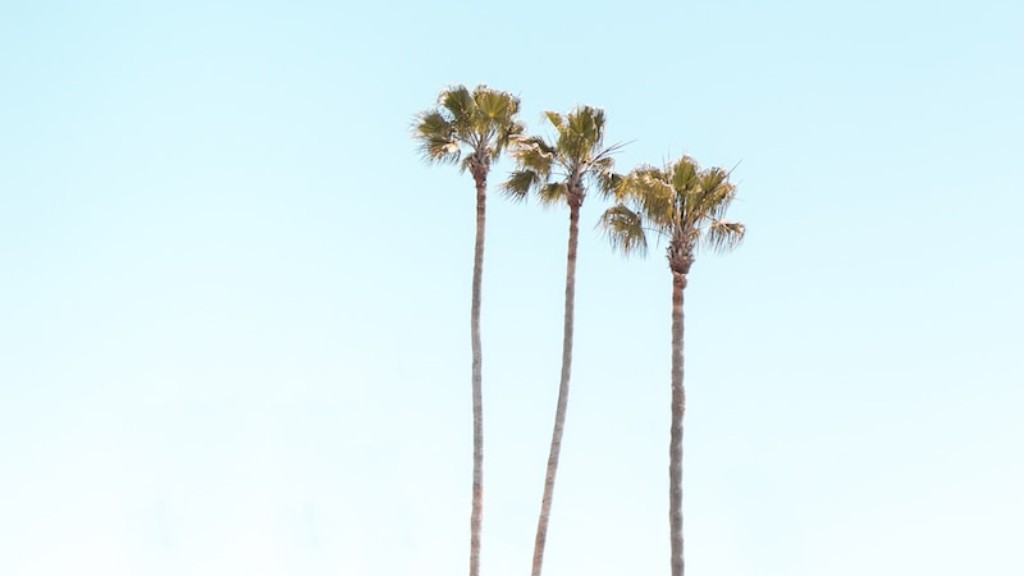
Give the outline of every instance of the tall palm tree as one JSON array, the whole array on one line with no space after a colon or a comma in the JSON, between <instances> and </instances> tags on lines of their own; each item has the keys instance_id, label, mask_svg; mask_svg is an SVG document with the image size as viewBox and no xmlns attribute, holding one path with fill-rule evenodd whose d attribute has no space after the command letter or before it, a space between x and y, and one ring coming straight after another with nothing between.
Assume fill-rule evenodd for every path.
<instances>
[{"instance_id":1,"label":"tall palm tree","mask_svg":"<svg viewBox=\"0 0 1024 576\"><path fill-rule=\"evenodd\" d=\"M472 394L473 426L473 466L470 561L470 576L479 576L483 496L482 485L483 448L482 361L480 326L481 292L484 246L487 178L492 164L504 151L512 138L524 133L524 125L517 120L520 100L511 93L495 90L481 84L472 91L458 84L443 90L438 97L437 105L416 115L413 132L426 162L458 164L462 172L468 171L474 179L476 191L476 227L471 300Z\"/></svg>"},{"instance_id":2,"label":"tall palm tree","mask_svg":"<svg viewBox=\"0 0 1024 576\"><path fill-rule=\"evenodd\" d=\"M673 281L672 304L671 416L670 447L670 506L671 576L684 576L682 518L682 461L683 419L685 408L685 392L683 384L683 299L688 277L698 247L720 252L735 248L744 237L745 228L742 224L723 219L735 193L735 187L729 180L729 173L720 168L701 169L694 160L685 156L663 168L640 166L618 181L616 188L617 203L603 214L601 224L614 247L624 253L646 253L648 231L667 238L667 257Z\"/></svg>"},{"instance_id":3,"label":"tall palm tree","mask_svg":"<svg viewBox=\"0 0 1024 576\"><path fill-rule=\"evenodd\" d=\"M569 209L569 228L561 373L554 427L547 465L541 508L536 535L532 569L532 576L540 576L568 401L573 339L575 280L580 211L590 185L595 185L599 192L608 196L613 188L613 154L620 146L604 146L605 116L603 110L587 106L579 106L565 116L554 112L546 112L546 119L555 127L556 137L552 142L538 136L517 138L510 151L518 166L503 185L506 192L514 198L524 198L533 190L544 205L567 203Z\"/></svg>"}]
</instances>

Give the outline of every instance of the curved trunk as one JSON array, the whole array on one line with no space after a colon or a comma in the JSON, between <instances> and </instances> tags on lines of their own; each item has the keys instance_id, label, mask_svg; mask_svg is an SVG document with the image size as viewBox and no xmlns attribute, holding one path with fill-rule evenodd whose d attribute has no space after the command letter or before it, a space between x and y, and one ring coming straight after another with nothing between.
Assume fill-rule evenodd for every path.
<instances>
[{"instance_id":1,"label":"curved trunk","mask_svg":"<svg viewBox=\"0 0 1024 576\"><path fill-rule=\"evenodd\" d=\"M673 271L672 318L671 408L670 454L670 504L671 576L684 576L682 499L683 419L685 408L685 392L683 382L684 372L683 361L684 316L683 311L684 293L687 283L687 276Z\"/></svg>"},{"instance_id":2,"label":"curved trunk","mask_svg":"<svg viewBox=\"0 0 1024 576\"><path fill-rule=\"evenodd\" d=\"M562 365L554 427L547 466L541 510L536 535L532 569L532 576L540 576L541 572L554 487L557 470L567 408L572 355L574 312L575 275L576 269L578 234L578 223L580 206L578 202L570 202L570 223L567 258Z\"/></svg>"},{"instance_id":3,"label":"curved trunk","mask_svg":"<svg viewBox=\"0 0 1024 576\"><path fill-rule=\"evenodd\" d=\"M483 496L482 487L483 443L482 402L482 363L480 323L482 272L484 250L486 189L486 173L482 174L474 174L476 186L476 230L471 299L472 385L473 431L473 470L471 526L470 576L479 576Z\"/></svg>"}]
</instances>

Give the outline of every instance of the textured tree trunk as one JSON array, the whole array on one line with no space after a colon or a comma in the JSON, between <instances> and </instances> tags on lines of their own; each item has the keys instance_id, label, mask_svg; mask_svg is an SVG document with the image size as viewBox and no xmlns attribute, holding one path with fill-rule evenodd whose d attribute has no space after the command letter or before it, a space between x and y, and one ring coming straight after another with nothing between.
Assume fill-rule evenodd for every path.
<instances>
[{"instance_id":1,"label":"textured tree trunk","mask_svg":"<svg viewBox=\"0 0 1024 576\"><path fill-rule=\"evenodd\" d=\"M570 201L570 225L567 257L562 366L554 427L547 466L544 489L535 542L532 569L532 576L540 576L541 572L552 501L567 408L571 367L573 338L575 281L580 203Z\"/></svg>"},{"instance_id":2,"label":"textured tree trunk","mask_svg":"<svg viewBox=\"0 0 1024 576\"><path fill-rule=\"evenodd\" d=\"M483 470L482 354L481 349L480 322L482 273L484 250L486 189L486 173L474 173L476 188L476 230L471 299L472 385L473 431L473 469L471 527L470 576L479 576L483 497L482 480Z\"/></svg>"},{"instance_id":3,"label":"textured tree trunk","mask_svg":"<svg viewBox=\"0 0 1024 576\"><path fill-rule=\"evenodd\" d=\"M684 576L682 499L683 419L685 410L684 369L683 343L684 337L684 316L683 311L684 293L687 283L686 275L673 271L672 320L671 404L670 457L670 504L671 576Z\"/></svg>"}]
</instances>

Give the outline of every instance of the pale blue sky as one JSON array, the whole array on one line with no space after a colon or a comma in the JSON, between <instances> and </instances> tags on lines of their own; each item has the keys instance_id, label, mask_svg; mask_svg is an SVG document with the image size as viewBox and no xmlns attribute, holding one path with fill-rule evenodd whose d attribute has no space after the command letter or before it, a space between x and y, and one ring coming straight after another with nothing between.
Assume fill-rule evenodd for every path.
<instances>
[{"instance_id":1,"label":"pale blue sky","mask_svg":"<svg viewBox=\"0 0 1024 576\"><path fill-rule=\"evenodd\" d=\"M1024 130L1024 5L1009 0L864 2L640 1L617 5L529 1L515 4L378 2L352 6L328 2L6 2L0 5L0 527L0 575L453 575L467 569L470 454L468 302L473 228L472 183L452 168L423 166L407 133L411 120L447 83L485 84L519 93L530 128L543 132L540 113L586 103L607 109L609 141L633 141L619 156L619 168L689 153L705 163L734 167L740 193L732 215L748 224L748 241L735 254L698 261L687 294L686 542L689 574L709 576L1024 574L1024 449L1022 334ZM585 207L580 253L573 390L545 567L547 575L668 573L667 480L669 277L660 254L629 262L612 255L592 226L603 206L594 196ZM491 194L483 319L486 447L484 576L527 573L558 377L566 214L507 202Z\"/></svg>"}]
</instances>

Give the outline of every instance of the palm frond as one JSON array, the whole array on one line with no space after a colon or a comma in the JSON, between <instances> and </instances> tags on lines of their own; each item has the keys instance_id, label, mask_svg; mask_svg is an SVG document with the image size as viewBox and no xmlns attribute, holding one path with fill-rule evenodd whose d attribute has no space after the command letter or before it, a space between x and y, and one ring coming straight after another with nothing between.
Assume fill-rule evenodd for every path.
<instances>
[{"instance_id":1,"label":"palm frond","mask_svg":"<svg viewBox=\"0 0 1024 576\"><path fill-rule=\"evenodd\" d=\"M439 105L446 109L451 115L450 122L460 138L468 141L472 139L475 133L474 127L477 110L476 102L468 89L464 85L451 86L439 96Z\"/></svg>"},{"instance_id":2,"label":"palm frond","mask_svg":"<svg viewBox=\"0 0 1024 576\"><path fill-rule=\"evenodd\" d=\"M714 220L707 227L701 236L700 246L704 249L716 253L722 253L730 251L737 247L743 241L745 234L745 227L742 223L724 220Z\"/></svg>"},{"instance_id":3,"label":"palm frond","mask_svg":"<svg viewBox=\"0 0 1024 576\"><path fill-rule=\"evenodd\" d=\"M526 199L530 190L539 186L542 180L539 174L535 171L527 169L513 171L507 180L502 184L501 189L506 196L517 201L521 201Z\"/></svg>"},{"instance_id":4,"label":"palm frond","mask_svg":"<svg viewBox=\"0 0 1024 576\"><path fill-rule=\"evenodd\" d=\"M419 144L418 148L423 159L428 162L447 163L456 163L461 155L460 145L455 136L453 126L438 109L432 109L417 114L413 128L413 137Z\"/></svg>"},{"instance_id":5,"label":"palm frond","mask_svg":"<svg viewBox=\"0 0 1024 576\"><path fill-rule=\"evenodd\" d=\"M691 191L696 190L699 186L699 175L700 169L699 165L695 160L688 156L684 155L672 164L670 168L672 185L678 192Z\"/></svg>"},{"instance_id":6,"label":"palm frond","mask_svg":"<svg viewBox=\"0 0 1024 576\"><path fill-rule=\"evenodd\" d=\"M674 173L674 185L683 187L677 189L682 220L688 227L699 228L709 221L718 220L723 218L735 194L735 187L728 181L729 173L718 167L700 170L695 163L688 165L679 162Z\"/></svg>"},{"instance_id":7,"label":"palm frond","mask_svg":"<svg viewBox=\"0 0 1024 576\"><path fill-rule=\"evenodd\" d=\"M595 176L598 190L601 196L605 198L618 196L618 192L622 187L623 176L613 171L610 162L608 169L599 171Z\"/></svg>"},{"instance_id":8,"label":"palm frond","mask_svg":"<svg viewBox=\"0 0 1024 576\"><path fill-rule=\"evenodd\" d=\"M510 93L491 89L485 85L480 85L473 91L473 99L476 107L484 117L494 122L506 121L517 113L519 108L519 100Z\"/></svg>"},{"instance_id":9,"label":"palm frond","mask_svg":"<svg viewBox=\"0 0 1024 576\"><path fill-rule=\"evenodd\" d=\"M603 230L613 249L625 255L637 254L641 256L646 255L648 245L641 215L622 204L617 204L605 210L598 225Z\"/></svg>"},{"instance_id":10,"label":"palm frond","mask_svg":"<svg viewBox=\"0 0 1024 576\"><path fill-rule=\"evenodd\" d=\"M552 125L555 129L560 131L563 124L564 120L563 116L559 113L551 111L545 111L543 115Z\"/></svg>"},{"instance_id":11,"label":"palm frond","mask_svg":"<svg viewBox=\"0 0 1024 576\"><path fill-rule=\"evenodd\" d=\"M584 105L579 105L567 115L561 125L557 126L558 136L556 146L566 160L565 164L572 172L584 170L600 153L603 145L605 117L602 109Z\"/></svg>"},{"instance_id":12,"label":"palm frond","mask_svg":"<svg viewBox=\"0 0 1024 576\"><path fill-rule=\"evenodd\" d=\"M590 163L596 164L612 160L612 156L626 146L632 143L633 141L623 142L613 144L597 151Z\"/></svg>"},{"instance_id":13,"label":"palm frond","mask_svg":"<svg viewBox=\"0 0 1024 576\"><path fill-rule=\"evenodd\" d=\"M550 182L539 187L537 193L538 198L542 205L549 206L563 202L567 195L567 185L563 182Z\"/></svg>"},{"instance_id":14,"label":"palm frond","mask_svg":"<svg viewBox=\"0 0 1024 576\"><path fill-rule=\"evenodd\" d=\"M536 171L545 177L550 174L555 157L555 149L542 138L537 136L515 138L512 143L511 154L519 166Z\"/></svg>"},{"instance_id":15,"label":"palm frond","mask_svg":"<svg viewBox=\"0 0 1024 576\"><path fill-rule=\"evenodd\" d=\"M628 176L629 195L653 226L668 232L679 218L675 202L675 193L670 183L666 181L664 172L660 169L649 167L642 167Z\"/></svg>"},{"instance_id":16,"label":"palm frond","mask_svg":"<svg viewBox=\"0 0 1024 576\"><path fill-rule=\"evenodd\" d=\"M701 172L699 176L699 182L701 194L694 208L702 218L717 220L724 216L735 194L735 186L728 181L729 175L723 168L713 167Z\"/></svg>"},{"instance_id":17,"label":"palm frond","mask_svg":"<svg viewBox=\"0 0 1024 576\"><path fill-rule=\"evenodd\" d=\"M522 136L525 132L525 124L516 120L511 120L503 125L496 138L491 153L493 159L495 159L504 151L518 138Z\"/></svg>"},{"instance_id":18,"label":"palm frond","mask_svg":"<svg viewBox=\"0 0 1024 576\"><path fill-rule=\"evenodd\" d=\"M592 150L600 149L603 143L605 120L605 112L601 109L585 105L581 105L569 114L569 122L575 132L581 140L586 143L586 147Z\"/></svg>"},{"instance_id":19,"label":"palm frond","mask_svg":"<svg viewBox=\"0 0 1024 576\"><path fill-rule=\"evenodd\" d=\"M679 221L681 227L688 229L696 228L701 218L701 214L696 208L703 196L700 184L700 168L698 163L689 156L684 155L669 166L668 171L671 176L671 184L675 192L675 203Z\"/></svg>"}]
</instances>

